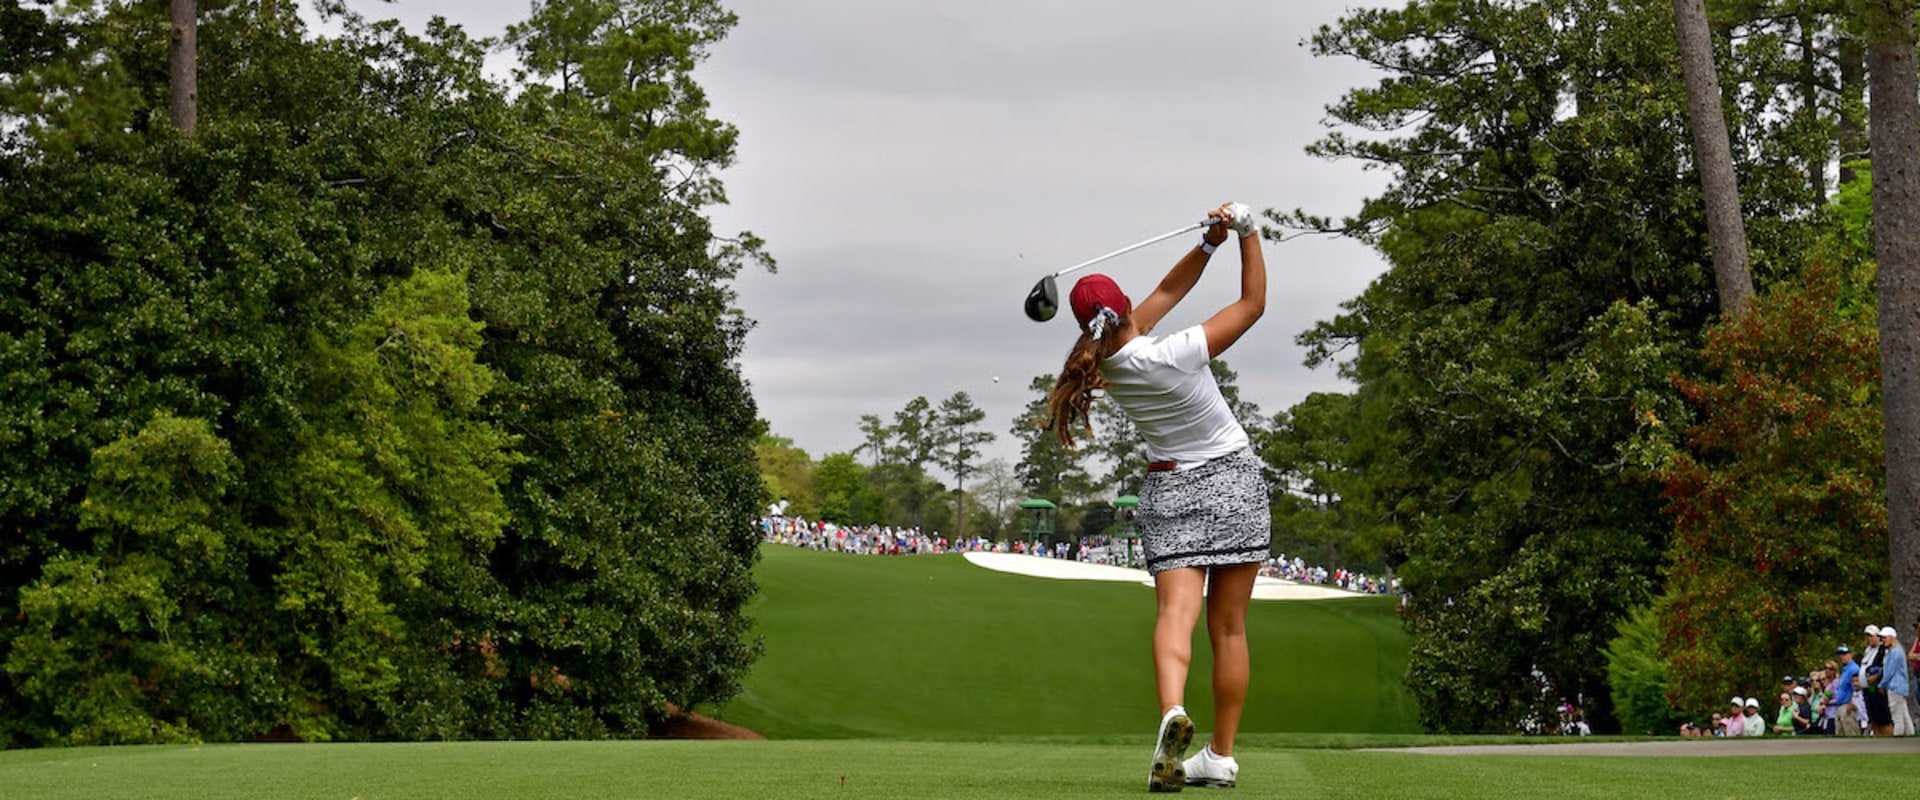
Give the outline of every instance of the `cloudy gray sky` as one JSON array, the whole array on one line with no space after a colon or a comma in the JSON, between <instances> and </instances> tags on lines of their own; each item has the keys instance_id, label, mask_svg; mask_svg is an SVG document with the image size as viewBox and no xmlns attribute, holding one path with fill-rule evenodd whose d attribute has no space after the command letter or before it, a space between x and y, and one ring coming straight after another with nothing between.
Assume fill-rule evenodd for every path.
<instances>
[{"instance_id":1,"label":"cloudy gray sky","mask_svg":"<svg viewBox=\"0 0 1920 800\"><path fill-rule=\"evenodd\" d=\"M1324 106L1375 76L1355 62L1313 58L1302 41L1354 4L1348 0L1227 0L1198 4L1119 0L731 0L741 22L698 71L716 115L741 129L737 165L723 173L731 203L712 212L720 231L749 230L765 238L779 265L777 274L753 268L736 281L740 306L756 323L741 363L765 420L815 457L858 447L860 414L890 415L918 394L937 401L964 390L987 412L987 427L1000 437L988 454L1018 460L1007 429L1028 400L1031 377L1057 370L1075 332L1069 313L1041 325L1024 318L1020 302L1041 275L1183 225L1225 200L1338 216L1352 211L1386 179L1355 164L1310 158L1303 148L1324 133ZM1385 267L1376 253L1352 241L1307 239L1265 244L1270 287L1268 314L1225 358L1240 375L1242 394L1271 414L1313 391L1343 388L1331 369L1306 370L1294 336L1354 297ZM435 13L487 37L527 14L527 2L359 2L353 4L369 16L396 16L414 27ZM1161 326L1167 331L1201 321L1237 294L1237 258L1228 245L1195 291ZM1100 265L1136 298L1151 287L1190 243L1182 237Z\"/></svg>"}]
</instances>

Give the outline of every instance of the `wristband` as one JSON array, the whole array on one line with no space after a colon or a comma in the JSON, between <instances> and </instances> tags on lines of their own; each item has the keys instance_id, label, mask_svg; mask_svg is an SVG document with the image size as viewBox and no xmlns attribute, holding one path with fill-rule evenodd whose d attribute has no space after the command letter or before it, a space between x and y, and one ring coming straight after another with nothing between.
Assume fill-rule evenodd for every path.
<instances>
[{"instance_id":1,"label":"wristband","mask_svg":"<svg viewBox=\"0 0 1920 800\"><path fill-rule=\"evenodd\" d=\"M1216 251L1218 245L1208 242L1203 233L1198 247L1204 254L1211 255Z\"/></svg>"}]
</instances>

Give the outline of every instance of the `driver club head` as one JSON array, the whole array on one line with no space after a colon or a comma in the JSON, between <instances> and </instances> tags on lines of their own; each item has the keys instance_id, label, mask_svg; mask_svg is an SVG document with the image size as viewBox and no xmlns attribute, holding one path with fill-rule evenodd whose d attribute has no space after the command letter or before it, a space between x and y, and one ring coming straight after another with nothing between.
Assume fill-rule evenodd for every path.
<instances>
[{"instance_id":1,"label":"driver club head","mask_svg":"<svg viewBox=\"0 0 1920 800\"><path fill-rule=\"evenodd\" d=\"M1024 309L1027 316L1033 321L1044 322L1051 320L1056 314L1058 309L1058 294L1054 276L1049 275L1037 282L1025 300Z\"/></svg>"},{"instance_id":2,"label":"driver club head","mask_svg":"<svg viewBox=\"0 0 1920 800\"><path fill-rule=\"evenodd\" d=\"M1055 277L1072 272L1174 237L1188 234L1219 222L1213 216L1188 226L1125 247L1049 274L1038 282L1026 298L1024 309L1027 316L1037 322L1045 322L1052 319L1057 313L1059 301Z\"/></svg>"}]
</instances>

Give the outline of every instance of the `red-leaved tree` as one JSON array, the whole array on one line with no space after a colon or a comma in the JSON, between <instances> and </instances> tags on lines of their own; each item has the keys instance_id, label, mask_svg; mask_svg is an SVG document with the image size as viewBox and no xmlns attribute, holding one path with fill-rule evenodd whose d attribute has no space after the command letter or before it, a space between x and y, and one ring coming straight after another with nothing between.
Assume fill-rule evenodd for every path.
<instances>
[{"instance_id":1,"label":"red-leaved tree","mask_svg":"<svg viewBox=\"0 0 1920 800\"><path fill-rule=\"evenodd\" d=\"M1709 379L1677 383L1702 416L1665 474L1670 512L1675 519L1666 592L1657 605L1662 650L1669 664L1667 698L1678 708L1695 711L1715 708L1730 694L1748 695L1776 686L1780 675L1802 674L1865 621L1886 619L1889 609L1877 324L1872 304L1846 301L1834 269L1816 266L1807 271L1805 284L1771 290L1744 319L1723 323L1710 334L1703 356Z\"/></svg>"}]
</instances>

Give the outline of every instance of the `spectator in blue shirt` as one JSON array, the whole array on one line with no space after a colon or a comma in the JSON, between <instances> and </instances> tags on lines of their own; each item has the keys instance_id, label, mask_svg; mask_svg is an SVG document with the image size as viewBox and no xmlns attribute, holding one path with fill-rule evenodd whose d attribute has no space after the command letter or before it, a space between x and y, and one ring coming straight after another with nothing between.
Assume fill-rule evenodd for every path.
<instances>
[{"instance_id":1,"label":"spectator in blue shirt","mask_svg":"<svg viewBox=\"0 0 1920 800\"><path fill-rule=\"evenodd\" d=\"M1832 685L1833 695L1827 705L1836 709L1836 732L1842 736L1861 736L1861 725L1857 710L1852 702L1855 690L1855 679L1859 676L1860 668L1854 661L1850 648L1843 645L1834 651L1841 665L1839 676Z\"/></svg>"}]
</instances>

